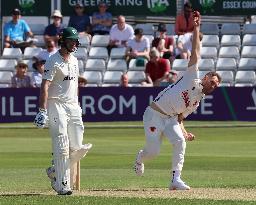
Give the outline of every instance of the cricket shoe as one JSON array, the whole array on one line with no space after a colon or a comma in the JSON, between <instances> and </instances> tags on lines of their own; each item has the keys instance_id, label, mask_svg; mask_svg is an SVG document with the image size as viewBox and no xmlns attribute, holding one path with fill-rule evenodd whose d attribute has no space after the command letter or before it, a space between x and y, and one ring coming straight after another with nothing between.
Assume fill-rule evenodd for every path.
<instances>
[{"instance_id":1,"label":"cricket shoe","mask_svg":"<svg viewBox=\"0 0 256 205\"><path fill-rule=\"evenodd\" d=\"M137 176L142 176L144 172L144 164L145 163L139 162L141 157L141 152L142 154L143 150L140 150L137 155L134 166L134 169Z\"/></svg>"},{"instance_id":2,"label":"cricket shoe","mask_svg":"<svg viewBox=\"0 0 256 205\"><path fill-rule=\"evenodd\" d=\"M70 190L64 190L56 192L59 194L57 195L72 195L73 192Z\"/></svg>"},{"instance_id":3,"label":"cricket shoe","mask_svg":"<svg viewBox=\"0 0 256 205\"><path fill-rule=\"evenodd\" d=\"M84 144L82 148L78 150L71 152L70 157L71 166L83 158L92 147L92 144L88 143L89 144Z\"/></svg>"},{"instance_id":4,"label":"cricket shoe","mask_svg":"<svg viewBox=\"0 0 256 205\"><path fill-rule=\"evenodd\" d=\"M58 190L56 186L56 184L55 171L54 167L49 167L46 169L46 173L51 182L51 187L52 187L54 191L58 192Z\"/></svg>"},{"instance_id":5,"label":"cricket shoe","mask_svg":"<svg viewBox=\"0 0 256 205\"><path fill-rule=\"evenodd\" d=\"M176 181L171 182L171 184L169 188L169 190L190 190L190 187L189 186L184 183L186 182L184 182L180 179L178 180L174 180Z\"/></svg>"}]
</instances>

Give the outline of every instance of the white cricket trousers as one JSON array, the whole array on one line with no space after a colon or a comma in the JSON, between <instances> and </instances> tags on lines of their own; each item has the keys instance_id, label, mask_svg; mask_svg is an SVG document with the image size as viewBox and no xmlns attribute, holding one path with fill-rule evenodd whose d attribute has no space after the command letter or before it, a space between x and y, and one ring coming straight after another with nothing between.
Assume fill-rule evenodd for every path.
<instances>
[{"instance_id":1,"label":"white cricket trousers","mask_svg":"<svg viewBox=\"0 0 256 205\"><path fill-rule=\"evenodd\" d=\"M142 163L145 160L150 159L158 155L160 151L160 147L162 143L162 133L168 138L170 142L173 146L172 165L172 171L181 171L183 166L186 146L185 138L184 137L180 126L177 120L177 117L171 117L160 113L154 110L149 106L148 106L145 111L143 116L143 120L146 139L146 144L143 150L141 158Z\"/></svg>"},{"instance_id":2,"label":"white cricket trousers","mask_svg":"<svg viewBox=\"0 0 256 205\"><path fill-rule=\"evenodd\" d=\"M70 152L81 149L82 147L84 128L82 120L82 111L78 103L64 103L58 100L53 99L49 99L48 104L49 128L52 139L52 144L54 163L55 168L56 186L59 191L65 191L70 190Z\"/></svg>"}]
</instances>

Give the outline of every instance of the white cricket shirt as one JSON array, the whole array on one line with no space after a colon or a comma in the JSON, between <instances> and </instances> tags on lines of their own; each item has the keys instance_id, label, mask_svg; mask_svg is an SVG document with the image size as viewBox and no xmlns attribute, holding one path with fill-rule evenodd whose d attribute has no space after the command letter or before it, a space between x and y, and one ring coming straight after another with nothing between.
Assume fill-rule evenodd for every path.
<instances>
[{"instance_id":1,"label":"white cricket shirt","mask_svg":"<svg viewBox=\"0 0 256 205\"><path fill-rule=\"evenodd\" d=\"M43 80L44 79L51 81L50 88L49 86L48 93L48 99L57 99L63 102L70 103L77 103L78 101L78 94L77 96L78 88L78 80L79 72L78 61L76 57L75 57L71 54L69 59L67 60L69 61L64 61L58 50L55 54L54 54L46 61L45 68L43 76Z\"/></svg>"},{"instance_id":2,"label":"white cricket shirt","mask_svg":"<svg viewBox=\"0 0 256 205\"><path fill-rule=\"evenodd\" d=\"M125 45L121 45L121 41L128 41L128 40L133 38L134 36L134 31L132 27L133 26L131 26L127 24L125 24L125 28L123 30L119 30L118 26L117 25L118 24L113 25L110 31L110 39L112 40L116 40L120 41L116 44L119 45L121 47Z\"/></svg>"},{"instance_id":3,"label":"white cricket shirt","mask_svg":"<svg viewBox=\"0 0 256 205\"><path fill-rule=\"evenodd\" d=\"M202 88L201 81L198 76L199 74L198 75L197 65L192 65L194 66L189 67L187 71L173 84L172 84L159 93L157 97L156 97L154 101L160 109L166 113L167 115L171 115L171 116L175 115L180 114L182 113L184 117L186 117L194 111L196 110L199 105L200 100L205 96L202 92Z\"/></svg>"}]
</instances>

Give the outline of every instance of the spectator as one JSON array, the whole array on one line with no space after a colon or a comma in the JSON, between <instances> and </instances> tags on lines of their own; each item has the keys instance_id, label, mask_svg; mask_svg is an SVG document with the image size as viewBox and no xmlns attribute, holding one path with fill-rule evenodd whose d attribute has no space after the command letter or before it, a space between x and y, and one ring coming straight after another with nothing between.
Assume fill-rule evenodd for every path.
<instances>
[{"instance_id":1,"label":"spectator","mask_svg":"<svg viewBox=\"0 0 256 205\"><path fill-rule=\"evenodd\" d=\"M127 73L123 73L125 74L121 75L120 83L120 87L130 87L128 83L129 82L128 75Z\"/></svg>"},{"instance_id":2,"label":"spectator","mask_svg":"<svg viewBox=\"0 0 256 205\"><path fill-rule=\"evenodd\" d=\"M42 75L44 71L44 65L46 61L42 59L39 57L38 57L36 62L34 63L33 64L34 71L32 73L31 79L31 83L33 87L41 87L42 79Z\"/></svg>"},{"instance_id":3,"label":"spectator","mask_svg":"<svg viewBox=\"0 0 256 205\"><path fill-rule=\"evenodd\" d=\"M109 45L110 49L114 47L127 47L127 44L128 40L133 38L134 36L134 31L132 27L133 26L127 25L125 21L125 17L120 15L117 19L117 24L116 24L111 27L110 34L110 40Z\"/></svg>"},{"instance_id":4,"label":"spectator","mask_svg":"<svg viewBox=\"0 0 256 205\"><path fill-rule=\"evenodd\" d=\"M139 28L136 28L134 32L135 37L131 39L128 40L127 47L126 55L127 61L128 62L131 60L129 59L135 58L136 60L136 64L142 66L141 64L142 60L146 59L149 60L149 56L150 44L148 38L146 38L143 34L143 29Z\"/></svg>"},{"instance_id":5,"label":"spectator","mask_svg":"<svg viewBox=\"0 0 256 205\"><path fill-rule=\"evenodd\" d=\"M44 35L45 42L51 39L53 40L57 43L59 39L59 35L62 31L64 27L63 28L62 21L62 17L63 19L61 12L58 10L54 10L51 16L52 20L53 18L53 23L49 25L45 28Z\"/></svg>"},{"instance_id":6,"label":"spectator","mask_svg":"<svg viewBox=\"0 0 256 205\"><path fill-rule=\"evenodd\" d=\"M40 87L41 85L42 79L42 75L44 71L44 65L46 61L52 55L57 52L57 50L55 42L51 39L46 42L46 49L41 51L37 56L33 57L34 61L33 66L34 70L31 77L32 85L32 86L36 87Z\"/></svg>"},{"instance_id":7,"label":"spectator","mask_svg":"<svg viewBox=\"0 0 256 205\"><path fill-rule=\"evenodd\" d=\"M19 9L17 8L15 8L12 12L12 20L8 22L4 25L4 48L14 47L15 48L21 48L23 52L25 48L33 45L33 41L26 38L30 37L33 38L33 34L30 29L26 21L21 19L21 13Z\"/></svg>"},{"instance_id":8,"label":"spectator","mask_svg":"<svg viewBox=\"0 0 256 205\"><path fill-rule=\"evenodd\" d=\"M184 5L184 7L183 12L176 17L175 30L176 35L182 35L186 33L191 32L192 34L194 27L193 21L192 8L192 4L190 2L186 2Z\"/></svg>"},{"instance_id":9,"label":"spectator","mask_svg":"<svg viewBox=\"0 0 256 205\"><path fill-rule=\"evenodd\" d=\"M161 82L167 78L169 74L170 70L170 62L166 59L160 58L160 54L158 50L156 48L152 48L149 55L150 55L150 60L146 65L145 73L146 77L146 81L142 82L142 85L145 86L159 86Z\"/></svg>"},{"instance_id":10,"label":"spectator","mask_svg":"<svg viewBox=\"0 0 256 205\"><path fill-rule=\"evenodd\" d=\"M103 2L100 2L98 5L99 10L98 12L94 12L92 16L92 29L94 36L95 34L102 35L108 35L110 31L110 29L112 25L112 14L108 12L106 12L107 8L107 4Z\"/></svg>"},{"instance_id":11,"label":"spectator","mask_svg":"<svg viewBox=\"0 0 256 205\"><path fill-rule=\"evenodd\" d=\"M192 40L193 36L192 33L187 33L183 35L180 35L177 42L176 51L176 58L179 59L187 59L189 60L191 55L192 47ZM200 31L199 36L200 41L202 41L203 35Z\"/></svg>"},{"instance_id":12,"label":"spectator","mask_svg":"<svg viewBox=\"0 0 256 205\"><path fill-rule=\"evenodd\" d=\"M156 47L157 49L160 53L160 55L162 58L169 59L171 63L173 61L175 57L174 56L174 38L172 37L167 36L166 31L167 33L167 29L165 24L164 23L160 23L158 26L159 37L156 37L152 42L152 47Z\"/></svg>"},{"instance_id":13,"label":"spectator","mask_svg":"<svg viewBox=\"0 0 256 205\"><path fill-rule=\"evenodd\" d=\"M11 82L13 88L17 88L32 87L31 84L31 78L27 75L28 65L22 60L20 60L16 66L16 74L12 77Z\"/></svg>"},{"instance_id":14,"label":"spectator","mask_svg":"<svg viewBox=\"0 0 256 205\"><path fill-rule=\"evenodd\" d=\"M44 49L41 51L40 51L38 55L33 57L33 58L36 62L37 58L39 58L45 61L48 60L49 57L55 53L56 53L58 49L57 49L55 41L53 39L49 39L51 40L46 41L46 49Z\"/></svg>"},{"instance_id":15,"label":"spectator","mask_svg":"<svg viewBox=\"0 0 256 205\"><path fill-rule=\"evenodd\" d=\"M69 22L68 25L69 27L73 27L81 34L89 35L90 40L91 38L91 34L90 36L91 30L91 25L89 16L86 13L85 15L84 7L82 3L77 3L74 8L74 14L70 16Z\"/></svg>"}]
</instances>

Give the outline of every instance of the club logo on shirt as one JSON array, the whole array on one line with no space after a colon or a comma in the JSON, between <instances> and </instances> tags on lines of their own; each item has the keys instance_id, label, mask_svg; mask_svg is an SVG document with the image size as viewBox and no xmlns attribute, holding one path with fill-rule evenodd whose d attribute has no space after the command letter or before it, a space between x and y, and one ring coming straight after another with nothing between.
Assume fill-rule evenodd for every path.
<instances>
[{"instance_id":1,"label":"club logo on shirt","mask_svg":"<svg viewBox=\"0 0 256 205\"><path fill-rule=\"evenodd\" d=\"M75 80L75 77L69 76L65 76L63 80L63 81L70 80L68 81Z\"/></svg>"},{"instance_id":2,"label":"club logo on shirt","mask_svg":"<svg viewBox=\"0 0 256 205\"><path fill-rule=\"evenodd\" d=\"M181 94L185 104L186 108L189 107L190 101L189 97L188 90L186 90L181 93L183 94Z\"/></svg>"}]
</instances>

